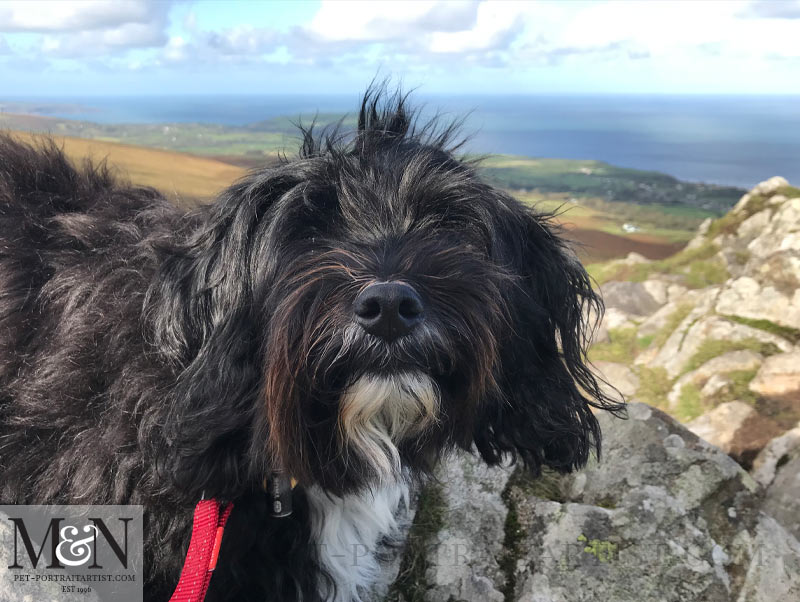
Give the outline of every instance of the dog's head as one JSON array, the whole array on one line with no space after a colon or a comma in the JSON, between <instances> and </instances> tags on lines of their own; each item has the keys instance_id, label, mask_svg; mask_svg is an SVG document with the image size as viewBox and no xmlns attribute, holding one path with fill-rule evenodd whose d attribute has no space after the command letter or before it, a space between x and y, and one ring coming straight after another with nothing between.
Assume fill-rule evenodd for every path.
<instances>
[{"instance_id":1,"label":"dog's head","mask_svg":"<svg viewBox=\"0 0 800 602\"><path fill-rule=\"evenodd\" d=\"M172 309L189 315L172 347L190 349L181 380L186 407L175 416L178 422L200 414L196 437L208 439L207 452L234 446L248 458L249 470L280 466L302 482L315 483L334 493L390 479L404 466L427 471L445 447L475 448L489 464L508 455L520 458L536 472L543 464L565 472L583 464L601 436L590 407L617 409L601 392L586 364L587 313L601 308L587 275L550 220L481 180L474 165L453 155L451 128L417 127L401 96L386 100L369 92L362 103L356 132L317 137L306 131L300 158L256 174L230 189L215 205L206 226L195 236L191 280L182 286L195 294ZM207 399L222 416L212 416L198 399Z\"/></svg>"}]
</instances>

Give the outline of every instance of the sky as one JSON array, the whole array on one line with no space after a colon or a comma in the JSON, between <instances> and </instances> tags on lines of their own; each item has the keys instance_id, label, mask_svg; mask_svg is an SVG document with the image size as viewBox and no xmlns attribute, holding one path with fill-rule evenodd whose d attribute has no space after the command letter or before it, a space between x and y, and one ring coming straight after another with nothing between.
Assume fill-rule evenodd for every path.
<instances>
[{"instance_id":1,"label":"sky","mask_svg":"<svg viewBox=\"0 0 800 602\"><path fill-rule=\"evenodd\" d=\"M285 1L97 0L92 1L0 0L0 97L191 94L348 94L362 90L376 75L435 94L800 94L800 0L726 1L655 0L530 2L493 0L441 1Z\"/></svg>"}]
</instances>

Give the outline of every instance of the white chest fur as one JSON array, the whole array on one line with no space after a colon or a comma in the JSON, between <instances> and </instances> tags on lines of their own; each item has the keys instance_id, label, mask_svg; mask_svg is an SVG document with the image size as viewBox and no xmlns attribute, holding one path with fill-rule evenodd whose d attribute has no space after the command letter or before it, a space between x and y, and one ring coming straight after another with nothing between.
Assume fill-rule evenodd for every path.
<instances>
[{"instance_id":1,"label":"white chest fur","mask_svg":"<svg viewBox=\"0 0 800 602\"><path fill-rule=\"evenodd\" d=\"M335 594L326 583L319 584L323 599L335 602L346 602L359 601L361 592L376 580L380 572L380 565L376 553L379 542L386 536L390 536L397 530L396 515L401 503L408 505L409 487L404 479L375 489L341 497L327 495L318 488L312 487L307 491L311 509L312 533L320 561L335 583Z\"/></svg>"}]
</instances>

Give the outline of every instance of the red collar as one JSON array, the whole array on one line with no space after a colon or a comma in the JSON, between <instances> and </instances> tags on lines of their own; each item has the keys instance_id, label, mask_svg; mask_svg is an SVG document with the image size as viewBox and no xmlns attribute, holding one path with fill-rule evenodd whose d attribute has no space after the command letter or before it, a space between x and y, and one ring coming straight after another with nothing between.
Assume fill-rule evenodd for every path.
<instances>
[{"instance_id":1,"label":"red collar","mask_svg":"<svg viewBox=\"0 0 800 602\"><path fill-rule=\"evenodd\" d=\"M233 507L233 503L222 504L215 499L199 501L194 512L192 534L184 565L180 576L179 582L169 602L202 602L205 597L211 577L216 565L223 534L225 524Z\"/></svg>"},{"instance_id":2,"label":"red collar","mask_svg":"<svg viewBox=\"0 0 800 602\"><path fill-rule=\"evenodd\" d=\"M191 539L178 584L169 602L203 602L210 582L211 576L216 566L223 535L225 524L233 508L233 503L222 504L214 498L208 500L202 499L195 507ZM292 512L291 493L296 484L295 480L279 472L274 472L264 483L264 489L270 498L270 515L275 518L289 516Z\"/></svg>"}]
</instances>

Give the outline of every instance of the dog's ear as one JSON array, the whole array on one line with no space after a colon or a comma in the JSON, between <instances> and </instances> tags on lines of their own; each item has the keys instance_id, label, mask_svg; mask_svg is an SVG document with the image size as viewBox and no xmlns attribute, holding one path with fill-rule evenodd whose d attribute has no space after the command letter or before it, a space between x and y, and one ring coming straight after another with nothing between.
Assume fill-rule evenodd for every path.
<instances>
[{"instance_id":1,"label":"dog's ear","mask_svg":"<svg viewBox=\"0 0 800 602\"><path fill-rule=\"evenodd\" d=\"M589 314L602 315L602 301L592 289L590 279L549 215L540 215L510 198L503 196L497 199L499 209L494 225L493 259L513 273L513 283L507 292L508 331L501 343L496 378L498 391L484 405L474 438L478 450L488 463L498 463L507 455L520 459L536 474L544 465L565 473L584 465L593 449L600 451L600 428L591 408L622 412L624 407L605 395L588 366L586 351L594 324Z\"/></svg>"},{"instance_id":2,"label":"dog's ear","mask_svg":"<svg viewBox=\"0 0 800 602\"><path fill-rule=\"evenodd\" d=\"M273 220L268 213L296 182L282 176L253 175L222 194L180 248L171 250L149 292L146 303L153 326L152 345L173 369L175 381L155 419L159 422L152 445L156 463L164 477L186 494L233 497L255 468L249 464L247 450L251 443L254 416L260 409L258 398L261 387L263 319L256 300L268 284L271 253L266 246Z\"/></svg>"}]
</instances>

